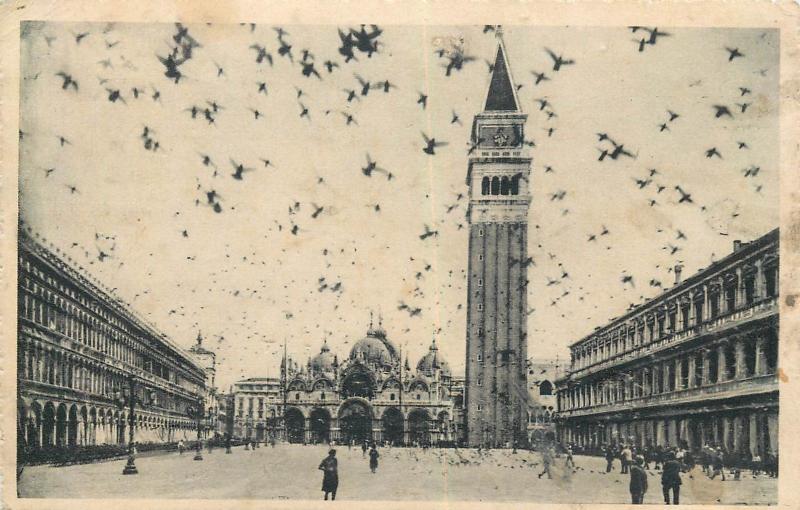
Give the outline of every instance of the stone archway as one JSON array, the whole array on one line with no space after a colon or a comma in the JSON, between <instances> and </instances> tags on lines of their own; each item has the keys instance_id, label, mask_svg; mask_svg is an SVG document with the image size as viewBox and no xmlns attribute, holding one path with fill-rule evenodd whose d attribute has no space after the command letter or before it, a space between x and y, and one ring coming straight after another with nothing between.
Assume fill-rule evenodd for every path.
<instances>
[{"instance_id":1,"label":"stone archway","mask_svg":"<svg viewBox=\"0 0 800 510\"><path fill-rule=\"evenodd\" d=\"M56 447L62 447L66 446L67 440L67 410L66 405L62 403L58 407L56 412L55 443Z\"/></svg>"},{"instance_id":2,"label":"stone archway","mask_svg":"<svg viewBox=\"0 0 800 510\"><path fill-rule=\"evenodd\" d=\"M310 415L311 441L315 443L328 443L330 439L330 431L331 417L329 412L325 409L319 408L315 408Z\"/></svg>"},{"instance_id":3,"label":"stone archway","mask_svg":"<svg viewBox=\"0 0 800 510\"><path fill-rule=\"evenodd\" d=\"M304 442L305 422L302 412L298 408L291 407L286 410L285 422L286 421L287 438L290 443L300 443Z\"/></svg>"},{"instance_id":4,"label":"stone archway","mask_svg":"<svg viewBox=\"0 0 800 510\"><path fill-rule=\"evenodd\" d=\"M409 428L411 441L418 444L430 444L429 422L431 418L426 409L413 409L409 415Z\"/></svg>"},{"instance_id":5,"label":"stone archway","mask_svg":"<svg viewBox=\"0 0 800 510\"><path fill-rule=\"evenodd\" d=\"M402 414L396 407L390 407L384 411L382 419L383 433L383 439L389 443L389 444L398 445L404 444L404 419Z\"/></svg>"},{"instance_id":6,"label":"stone archway","mask_svg":"<svg viewBox=\"0 0 800 510\"><path fill-rule=\"evenodd\" d=\"M40 443L40 432L42 429L42 408L38 401L33 401L28 412L27 429L27 438L28 446L32 448L38 448L42 446Z\"/></svg>"},{"instance_id":7,"label":"stone archway","mask_svg":"<svg viewBox=\"0 0 800 510\"><path fill-rule=\"evenodd\" d=\"M365 401L353 399L345 402L341 407L339 413L340 439L346 443L353 441L358 444L363 442L372 440L372 414L369 406Z\"/></svg>"},{"instance_id":8,"label":"stone archway","mask_svg":"<svg viewBox=\"0 0 800 510\"><path fill-rule=\"evenodd\" d=\"M78 441L78 412L77 407L74 403L69 409L67 426L66 445L72 447L77 445Z\"/></svg>"}]
</instances>

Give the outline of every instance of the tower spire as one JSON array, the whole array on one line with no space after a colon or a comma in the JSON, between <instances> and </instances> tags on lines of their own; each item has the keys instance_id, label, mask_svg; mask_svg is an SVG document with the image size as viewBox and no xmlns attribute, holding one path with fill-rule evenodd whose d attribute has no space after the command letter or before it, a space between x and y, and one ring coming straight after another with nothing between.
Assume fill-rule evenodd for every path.
<instances>
[{"instance_id":1,"label":"tower spire","mask_svg":"<svg viewBox=\"0 0 800 510\"><path fill-rule=\"evenodd\" d=\"M502 27L499 24L496 29L496 35L498 42L497 50L488 91L485 104L484 111L520 111L519 104L508 61L503 35Z\"/></svg>"}]
</instances>

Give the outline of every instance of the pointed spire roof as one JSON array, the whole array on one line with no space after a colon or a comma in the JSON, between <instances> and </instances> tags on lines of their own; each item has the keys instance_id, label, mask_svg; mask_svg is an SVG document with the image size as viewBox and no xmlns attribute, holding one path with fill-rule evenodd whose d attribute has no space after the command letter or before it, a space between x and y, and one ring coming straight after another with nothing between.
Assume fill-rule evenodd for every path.
<instances>
[{"instance_id":1,"label":"pointed spire roof","mask_svg":"<svg viewBox=\"0 0 800 510\"><path fill-rule=\"evenodd\" d=\"M510 70L506 51L502 35L502 31L498 28L498 44L495 61L485 104L484 111L520 111L519 103Z\"/></svg>"}]
</instances>

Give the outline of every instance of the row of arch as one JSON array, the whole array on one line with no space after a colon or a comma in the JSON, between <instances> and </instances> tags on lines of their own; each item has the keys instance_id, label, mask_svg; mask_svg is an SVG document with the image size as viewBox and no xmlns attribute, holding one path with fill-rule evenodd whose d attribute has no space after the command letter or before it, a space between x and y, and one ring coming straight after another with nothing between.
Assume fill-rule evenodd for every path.
<instances>
[{"instance_id":1,"label":"row of arch","mask_svg":"<svg viewBox=\"0 0 800 510\"><path fill-rule=\"evenodd\" d=\"M127 410L89 406L62 402L48 401L43 404L36 400L29 402L22 400L18 410L18 427L19 439L27 449L58 448L104 444L128 444L130 420ZM134 440L139 443L176 441L180 439L191 439L196 437L196 423L188 419L180 419L135 412L134 417Z\"/></svg>"},{"instance_id":2,"label":"row of arch","mask_svg":"<svg viewBox=\"0 0 800 510\"><path fill-rule=\"evenodd\" d=\"M513 176L501 176L503 177L495 176L490 178L487 176L483 177L481 184L481 195L519 195L519 183L521 178L521 174L517 174Z\"/></svg>"},{"instance_id":3,"label":"row of arch","mask_svg":"<svg viewBox=\"0 0 800 510\"><path fill-rule=\"evenodd\" d=\"M442 440L450 440L452 436L449 413L443 410L433 417L426 408L414 408L407 412L406 416L396 407L387 407L378 417L367 403L360 400L350 400L339 408L337 415L333 417L328 409L317 407L311 409L307 417L299 407L288 407L285 415L287 437L288 441L296 443L304 442L323 443L334 441L345 443L353 442L357 443L377 441L384 441L394 444L406 444L411 443L430 444Z\"/></svg>"}]
</instances>

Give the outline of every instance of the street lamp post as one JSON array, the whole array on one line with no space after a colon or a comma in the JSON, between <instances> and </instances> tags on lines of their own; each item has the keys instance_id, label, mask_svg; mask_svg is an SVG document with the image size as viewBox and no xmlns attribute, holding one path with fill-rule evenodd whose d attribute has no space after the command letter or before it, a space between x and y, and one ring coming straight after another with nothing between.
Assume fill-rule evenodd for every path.
<instances>
[{"instance_id":1,"label":"street lamp post","mask_svg":"<svg viewBox=\"0 0 800 510\"><path fill-rule=\"evenodd\" d=\"M186 411L188 416L196 421L197 425L197 435L196 454L193 459L196 461L203 461L201 445L201 419L205 416L204 409L201 402L198 401L197 406L188 406Z\"/></svg>"},{"instance_id":2,"label":"street lamp post","mask_svg":"<svg viewBox=\"0 0 800 510\"><path fill-rule=\"evenodd\" d=\"M122 411L125 407L129 407L129 431L128 454L127 463L123 471L123 475L139 474L135 464L134 442L135 426L135 407L137 399L135 392L135 383L134 374L128 375L128 387L115 392L114 404Z\"/></svg>"}]
</instances>

